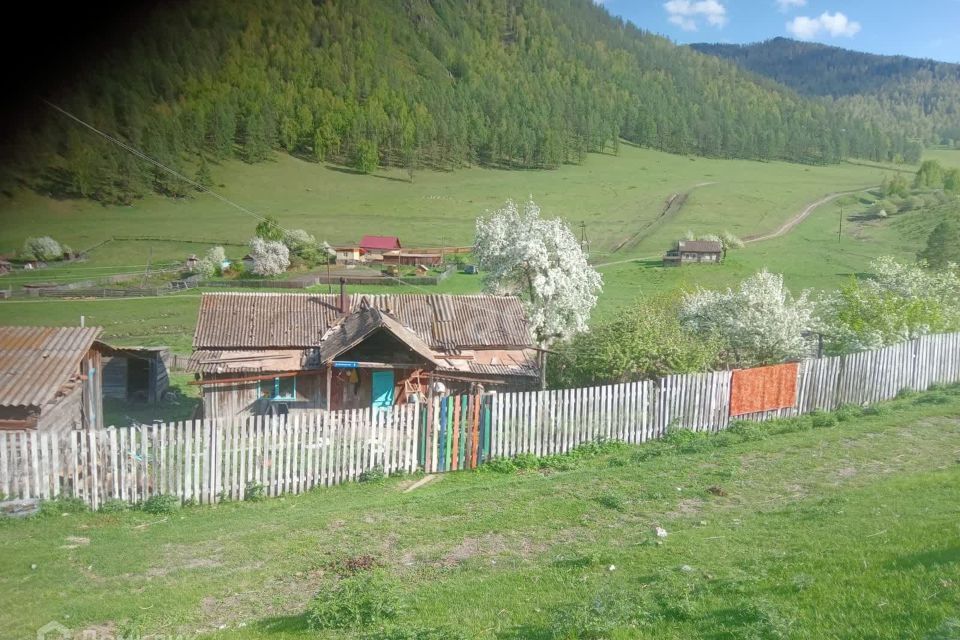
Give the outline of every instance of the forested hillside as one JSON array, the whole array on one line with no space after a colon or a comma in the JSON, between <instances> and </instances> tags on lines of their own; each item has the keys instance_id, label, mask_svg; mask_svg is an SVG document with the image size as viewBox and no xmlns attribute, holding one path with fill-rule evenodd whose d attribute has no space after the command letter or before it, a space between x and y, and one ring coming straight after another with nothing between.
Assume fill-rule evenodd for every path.
<instances>
[{"instance_id":1,"label":"forested hillside","mask_svg":"<svg viewBox=\"0 0 960 640\"><path fill-rule=\"evenodd\" d=\"M776 38L768 41L749 45L699 44L690 45L697 51L730 60L744 68L790 87L804 95L831 98L850 116L882 123L885 130L898 131L907 136L928 143L957 144L960 140L960 65L902 56L884 56L858 52L816 43L802 42L784 38Z\"/></svg>"},{"instance_id":2,"label":"forested hillside","mask_svg":"<svg viewBox=\"0 0 960 640\"><path fill-rule=\"evenodd\" d=\"M743 72L731 63L681 47L613 18L590 0L358 0L347 2L292 0L215 0L175 3L156 7L116 45L84 63L74 82L42 88L5 157L4 186L20 183L57 196L86 196L105 202L125 202L152 191L173 195L187 194L189 185L145 163L43 105L43 96L202 183L209 180L208 162L231 156L258 163L275 148L318 160L329 159L368 172L380 165L450 168L466 165L548 168L581 160L587 152L615 151L621 139L660 150L713 156L823 163L850 156L884 160L919 155L919 148L859 117L837 115L829 106Z\"/></svg>"}]
</instances>

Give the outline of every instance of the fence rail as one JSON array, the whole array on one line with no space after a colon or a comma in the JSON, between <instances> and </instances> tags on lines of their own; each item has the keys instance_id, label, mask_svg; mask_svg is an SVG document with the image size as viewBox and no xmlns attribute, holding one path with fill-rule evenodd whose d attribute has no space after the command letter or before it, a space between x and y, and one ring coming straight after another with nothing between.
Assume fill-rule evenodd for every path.
<instances>
[{"instance_id":1,"label":"fence rail","mask_svg":"<svg viewBox=\"0 0 960 640\"><path fill-rule=\"evenodd\" d=\"M370 470L442 472L475 467L488 460L526 454L542 456L564 453L581 444L605 439L636 443L662 437L672 425L699 431L718 431L729 426L732 371L669 376L658 380L586 388L434 398L422 405L400 405L382 411L373 409L299 414L284 419L253 416L238 419L204 420L62 433L0 432L0 491L4 496L29 499L72 495L96 508L111 498L134 503L159 494L175 495L184 501L211 503L227 498L243 499L249 490L262 488L269 497L357 480ZM795 406L737 417L760 420L834 409L846 404L868 404L890 399L903 389L926 390L933 384L960 382L960 334L930 336L875 351L799 363Z\"/></svg>"}]
</instances>

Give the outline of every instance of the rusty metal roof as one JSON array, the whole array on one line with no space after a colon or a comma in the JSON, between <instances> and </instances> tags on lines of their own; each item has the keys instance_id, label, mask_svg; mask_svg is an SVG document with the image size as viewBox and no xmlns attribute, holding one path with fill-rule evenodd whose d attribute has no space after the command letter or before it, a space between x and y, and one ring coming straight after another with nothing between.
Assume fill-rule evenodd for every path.
<instances>
[{"instance_id":1,"label":"rusty metal roof","mask_svg":"<svg viewBox=\"0 0 960 640\"><path fill-rule=\"evenodd\" d=\"M253 350L249 351L237 350L207 350L197 351L192 354L188 366L188 371L204 373L255 372L286 372L303 370L308 353L301 349L291 349L289 350Z\"/></svg>"},{"instance_id":2,"label":"rusty metal roof","mask_svg":"<svg viewBox=\"0 0 960 640\"><path fill-rule=\"evenodd\" d=\"M318 347L326 331L340 319L337 294L265 293L206 293L202 298L193 344L195 349L296 348ZM370 306L390 315L435 350L482 347L533 347L521 301L514 297L479 294L473 295L434 295L412 294L388 295L362 295L352 294L348 302L350 312L358 311L364 298Z\"/></svg>"},{"instance_id":3,"label":"rusty metal roof","mask_svg":"<svg viewBox=\"0 0 960 640\"><path fill-rule=\"evenodd\" d=\"M54 399L63 386L80 375L80 363L102 331L99 327L21 327L5 326L0 328L0 406L41 406Z\"/></svg>"}]
</instances>

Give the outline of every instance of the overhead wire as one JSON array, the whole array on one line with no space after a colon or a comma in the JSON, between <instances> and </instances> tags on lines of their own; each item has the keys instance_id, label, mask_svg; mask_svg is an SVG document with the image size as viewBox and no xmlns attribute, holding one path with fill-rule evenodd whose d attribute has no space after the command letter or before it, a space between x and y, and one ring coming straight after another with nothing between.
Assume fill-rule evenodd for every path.
<instances>
[{"instance_id":1,"label":"overhead wire","mask_svg":"<svg viewBox=\"0 0 960 640\"><path fill-rule=\"evenodd\" d=\"M175 176L193 186L201 192L206 193L244 213L261 221L266 221L267 218L235 202L187 177L132 146L86 122L80 118L46 99L42 99L46 105L77 123L101 136L139 158ZM436 295L435 293L413 284L405 282L401 279L387 274L382 275L387 279L396 281L401 285L425 292L430 295ZM467 305L487 313L491 312L488 308L467 303ZM277 223L277 227L284 231L289 233L291 230Z\"/></svg>"}]
</instances>

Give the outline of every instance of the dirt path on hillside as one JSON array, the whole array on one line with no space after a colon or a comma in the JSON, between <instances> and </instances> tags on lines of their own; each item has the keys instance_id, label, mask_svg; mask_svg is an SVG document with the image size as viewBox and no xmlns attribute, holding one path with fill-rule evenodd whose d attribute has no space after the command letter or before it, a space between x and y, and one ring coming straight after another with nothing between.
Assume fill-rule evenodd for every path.
<instances>
[{"instance_id":1,"label":"dirt path on hillside","mask_svg":"<svg viewBox=\"0 0 960 640\"><path fill-rule=\"evenodd\" d=\"M843 196L862 192L875 187L865 187L867 188L831 193L808 205L796 215L789 219L779 227L776 231L767 234L747 236L743 238L744 243L747 244L768 240L782 236L788 233L795 227L808 217L818 208L838 198Z\"/></svg>"},{"instance_id":2,"label":"dirt path on hillside","mask_svg":"<svg viewBox=\"0 0 960 640\"><path fill-rule=\"evenodd\" d=\"M676 193L671 194L664 203L664 205L659 215L655 218L647 223L633 234L622 241L611 251L611 255L616 253L626 247L636 244L650 233L654 227L662 223L668 218L678 214L683 208L688 198L695 189L715 184L717 182L703 182L692 186L691 188L684 192Z\"/></svg>"},{"instance_id":3,"label":"dirt path on hillside","mask_svg":"<svg viewBox=\"0 0 960 640\"><path fill-rule=\"evenodd\" d=\"M875 188L877 186L870 186L865 188L831 193L809 204L803 209L785 222L774 232L760 235L748 236L743 238L745 245L780 237L788 233L814 212L818 208L842 196L859 193ZM660 258L662 254L652 255L607 262L592 265L596 268ZM701 183L692 188L704 186L717 183ZM653 222L663 221L662 215Z\"/></svg>"}]
</instances>

